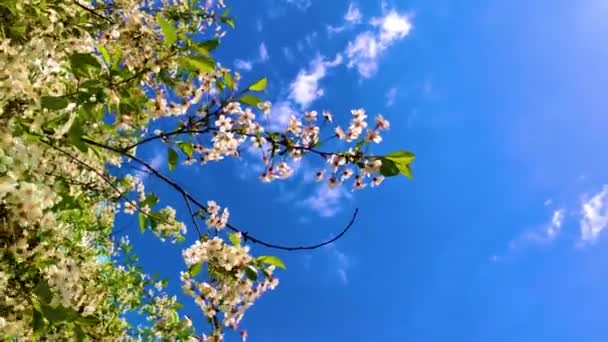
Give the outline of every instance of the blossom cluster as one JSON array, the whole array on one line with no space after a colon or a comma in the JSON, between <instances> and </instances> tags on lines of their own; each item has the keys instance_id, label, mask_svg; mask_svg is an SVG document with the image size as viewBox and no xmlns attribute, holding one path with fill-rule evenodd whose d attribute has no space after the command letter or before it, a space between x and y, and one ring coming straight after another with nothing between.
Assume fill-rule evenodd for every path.
<instances>
[{"instance_id":1,"label":"blossom cluster","mask_svg":"<svg viewBox=\"0 0 608 342\"><path fill-rule=\"evenodd\" d=\"M264 274L263 280L256 282L257 272L247 246L231 246L226 244L223 239L216 237L206 241L198 241L183 252L184 260L189 267L206 262L214 277L210 282L197 280L188 272L181 272L182 287L185 293L195 298L195 302L200 308L205 316L215 321L218 314L223 313L223 322L224 326L236 329L242 319L244 314L263 293L276 287L279 282L277 278L273 276L274 266L270 266L261 270ZM246 275L253 272L256 276Z\"/></svg>"}]
</instances>

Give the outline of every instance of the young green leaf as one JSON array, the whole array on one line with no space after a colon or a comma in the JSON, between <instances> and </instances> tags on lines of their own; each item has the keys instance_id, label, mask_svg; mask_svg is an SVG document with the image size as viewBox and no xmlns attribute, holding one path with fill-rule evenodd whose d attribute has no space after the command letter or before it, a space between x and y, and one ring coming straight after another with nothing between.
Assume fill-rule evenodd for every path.
<instances>
[{"instance_id":1,"label":"young green leaf","mask_svg":"<svg viewBox=\"0 0 608 342\"><path fill-rule=\"evenodd\" d=\"M230 89L230 90L234 90L234 82L231 74L229 73L231 72L224 72L223 75L223 79L226 84Z\"/></svg>"},{"instance_id":2,"label":"young green leaf","mask_svg":"<svg viewBox=\"0 0 608 342\"><path fill-rule=\"evenodd\" d=\"M254 95L248 94L243 96L238 100L241 102L241 103L252 106L257 106L257 104L261 102L261 99Z\"/></svg>"},{"instance_id":3,"label":"young green leaf","mask_svg":"<svg viewBox=\"0 0 608 342\"><path fill-rule=\"evenodd\" d=\"M258 271L254 266L250 265L245 268L245 270L246 276L252 281L256 281L258 278Z\"/></svg>"},{"instance_id":4,"label":"young green leaf","mask_svg":"<svg viewBox=\"0 0 608 342\"><path fill-rule=\"evenodd\" d=\"M41 106L48 109L53 110L59 110L65 108L69 104L68 100L64 97L46 96L42 96L41 99Z\"/></svg>"},{"instance_id":5,"label":"young green leaf","mask_svg":"<svg viewBox=\"0 0 608 342\"><path fill-rule=\"evenodd\" d=\"M228 17L221 17L220 20L223 23L227 24L232 28L234 29L235 27L235 23L233 19Z\"/></svg>"},{"instance_id":6,"label":"young green leaf","mask_svg":"<svg viewBox=\"0 0 608 342\"><path fill-rule=\"evenodd\" d=\"M278 267L282 269L286 269L285 265L282 260L275 256L259 256L256 260L263 263L268 265L272 265Z\"/></svg>"},{"instance_id":7,"label":"young green leaf","mask_svg":"<svg viewBox=\"0 0 608 342\"><path fill-rule=\"evenodd\" d=\"M209 55L209 53L217 48L219 44L219 40L217 39L213 39L203 42L194 42L192 46L192 49L200 53L205 55Z\"/></svg>"},{"instance_id":8,"label":"young green leaf","mask_svg":"<svg viewBox=\"0 0 608 342\"><path fill-rule=\"evenodd\" d=\"M145 206L152 207L158 203L159 198L153 193L149 193L146 197L144 201L141 202L141 206Z\"/></svg>"},{"instance_id":9,"label":"young green leaf","mask_svg":"<svg viewBox=\"0 0 608 342\"><path fill-rule=\"evenodd\" d=\"M192 143L188 142L178 142L177 144L181 151L185 153L188 157L192 158L193 154L193 147Z\"/></svg>"},{"instance_id":10,"label":"young green leaf","mask_svg":"<svg viewBox=\"0 0 608 342\"><path fill-rule=\"evenodd\" d=\"M77 76L81 76L94 75L99 73L101 66L97 59L92 54L88 53L75 53L69 56L70 64L73 73Z\"/></svg>"},{"instance_id":11,"label":"young green leaf","mask_svg":"<svg viewBox=\"0 0 608 342\"><path fill-rule=\"evenodd\" d=\"M414 177L411 171L410 164L415 160L415 156L413 153L406 151L395 151L388 154L382 159L383 163L383 168L385 161L389 166L392 163L399 172L400 173L411 179Z\"/></svg>"},{"instance_id":12,"label":"young green leaf","mask_svg":"<svg viewBox=\"0 0 608 342\"><path fill-rule=\"evenodd\" d=\"M229 234L228 232L229 240L231 241L232 245L236 246L240 246L241 244L241 239L239 235L240 234L230 232Z\"/></svg>"},{"instance_id":13,"label":"young green leaf","mask_svg":"<svg viewBox=\"0 0 608 342\"><path fill-rule=\"evenodd\" d=\"M388 154L384 156L385 158L393 160L395 163L402 164L408 164L414 161L416 156L412 153L407 151L399 150L401 151L395 151Z\"/></svg>"},{"instance_id":14,"label":"young green leaf","mask_svg":"<svg viewBox=\"0 0 608 342\"><path fill-rule=\"evenodd\" d=\"M165 42L167 46L171 46L176 42L177 38L177 34L175 28L172 23L171 23L163 18L160 12L157 16L157 20L159 24L165 38Z\"/></svg>"},{"instance_id":15,"label":"young green leaf","mask_svg":"<svg viewBox=\"0 0 608 342\"><path fill-rule=\"evenodd\" d=\"M201 55L197 56L182 57L177 60L180 66L187 70L192 71L200 71L206 73L211 72L215 70L215 62L209 57Z\"/></svg>"},{"instance_id":16,"label":"young green leaf","mask_svg":"<svg viewBox=\"0 0 608 342\"><path fill-rule=\"evenodd\" d=\"M140 212L139 214L138 212L138 218L139 228L141 233L145 232L146 228L146 223L147 219L146 215Z\"/></svg>"},{"instance_id":17,"label":"young green leaf","mask_svg":"<svg viewBox=\"0 0 608 342\"><path fill-rule=\"evenodd\" d=\"M97 49L100 53L103 59L103 61L107 64L105 65L110 65L111 61L111 59L109 53L105 47L101 45L99 45L98 44Z\"/></svg>"},{"instance_id":18,"label":"young green leaf","mask_svg":"<svg viewBox=\"0 0 608 342\"><path fill-rule=\"evenodd\" d=\"M267 78L265 77L262 78L256 81L247 88L247 90L256 91L263 91L266 89L267 83Z\"/></svg>"},{"instance_id":19,"label":"young green leaf","mask_svg":"<svg viewBox=\"0 0 608 342\"><path fill-rule=\"evenodd\" d=\"M173 171L175 168L177 164L178 160L178 155L176 151L174 149L170 148L168 150L168 167L170 171Z\"/></svg>"},{"instance_id":20,"label":"young green leaf","mask_svg":"<svg viewBox=\"0 0 608 342\"><path fill-rule=\"evenodd\" d=\"M380 158L380 159L382 163L380 168L380 172L383 176L388 177L390 177L395 176L399 174L400 170L396 163L389 159L384 158Z\"/></svg>"},{"instance_id":21,"label":"young green leaf","mask_svg":"<svg viewBox=\"0 0 608 342\"><path fill-rule=\"evenodd\" d=\"M200 273L202 269L202 262L193 265L189 267L188 272L192 278L193 277L194 277Z\"/></svg>"}]
</instances>

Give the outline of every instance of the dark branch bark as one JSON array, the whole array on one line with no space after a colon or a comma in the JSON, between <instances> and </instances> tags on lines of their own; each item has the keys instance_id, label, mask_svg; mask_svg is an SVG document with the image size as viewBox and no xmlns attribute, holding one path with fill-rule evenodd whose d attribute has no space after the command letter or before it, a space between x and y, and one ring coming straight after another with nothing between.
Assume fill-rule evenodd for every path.
<instances>
[{"instance_id":1,"label":"dark branch bark","mask_svg":"<svg viewBox=\"0 0 608 342\"><path fill-rule=\"evenodd\" d=\"M141 165L147 169L158 178L165 182L181 194L189 205L188 200L206 213L208 213L207 207L194 197L187 192L183 187L158 171L148 163L137 157L121 149L110 146L84 138L83 141L91 145L95 146L117 153L134 161ZM359 210L356 208L348 225L335 237L329 240L317 244L305 246L287 246L278 244L270 243L252 236L229 223L225 226L233 232L241 233L244 239L263 246L274 249L290 251L307 250L317 249L332 243L340 238L351 228L354 223Z\"/></svg>"}]
</instances>

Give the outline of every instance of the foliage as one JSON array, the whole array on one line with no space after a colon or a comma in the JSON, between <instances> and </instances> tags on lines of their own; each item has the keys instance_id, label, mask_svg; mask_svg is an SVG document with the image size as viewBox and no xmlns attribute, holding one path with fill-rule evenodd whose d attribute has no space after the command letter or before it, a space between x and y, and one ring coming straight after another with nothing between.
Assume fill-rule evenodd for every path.
<instances>
[{"instance_id":1,"label":"foliage","mask_svg":"<svg viewBox=\"0 0 608 342\"><path fill-rule=\"evenodd\" d=\"M0 338L111 341L126 339L166 339L220 341L226 328L237 329L246 310L265 292L279 285L273 269L286 267L276 256L251 256L247 242L283 249L307 249L273 246L246 234L229 223L229 211L210 201L203 203L136 155L137 147L159 139L167 145L168 170L239 157L239 149L248 146L261 150L265 167L261 180L267 182L292 176L291 161L307 156L325 159L329 169L317 172L317 179L334 188L352 177L355 190L380 184L385 177L402 173L411 178L412 153L400 151L383 156L365 155L368 145L381 141L380 132L389 128L388 121L379 115L369 128L364 110L352 110L353 117L346 132L338 126L323 140L318 122L331 127L334 117L329 113L306 112L302 121L293 115L286 130L275 132L265 129L272 104L259 98L267 86L265 77L239 90L240 75L217 64L212 55L228 28L236 27L222 1L176 0L149 1L127 0L102 1L10 0L0 2L0 299ZM163 289L167 282L143 273L127 237L116 239L113 233L115 216L118 211L137 215L140 231L150 230L163 241L182 242L187 232L195 227L198 241L183 251L186 270L180 276L184 293L191 296L211 325L194 328L189 318L178 314L181 304ZM147 190L138 174L116 175L110 166L135 164L166 183L182 196L193 220L188 224L178 221L173 207L158 208L161 199ZM180 121L172 131L148 133L151 122L174 117ZM124 315L135 310L148 317L148 326L131 326ZM349 145L336 153L319 150L321 143L334 139Z\"/></svg>"}]
</instances>

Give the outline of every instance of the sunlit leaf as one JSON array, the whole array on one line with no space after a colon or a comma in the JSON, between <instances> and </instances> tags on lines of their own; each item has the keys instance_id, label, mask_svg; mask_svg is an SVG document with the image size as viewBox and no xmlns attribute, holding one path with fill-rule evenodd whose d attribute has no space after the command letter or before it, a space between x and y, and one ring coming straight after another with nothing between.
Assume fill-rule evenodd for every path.
<instances>
[{"instance_id":1,"label":"sunlit leaf","mask_svg":"<svg viewBox=\"0 0 608 342\"><path fill-rule=\"evenodd\" d=\"M193 147L192 143L188 142L178 142L177 144L181 151L185 153L188 157L192 158L193 154Z\"/></svg>"},{"instance_id":2,"label":"sunlit leaf","mask_svg":"<svg viewBox=\"0 0 608 342\"><path fill-rule=\"evenodd\" d=\"M239 100L241 103L246 104L252 106L257 106L257 104L261 102L261 99L254 95L249 94L242 96Z\"/></svg>"},{"instance_id":3,"label":"sunlit leaf","mask_svg":"<svg viewBox=\"0 0 608 342\"><path fill-rule=\"evenodd\" d=\"M139 213L138 214L138 218L139 228L141 233L145 232L146 228L146 224L147 218L145 214L141 212Z\"/></svg>"},{"instance_id":4,"label":"sunlit leaf","mask_svg":"<svg viewBox=\"0 0 608 342\"><path fill-rule=\"evenodd\" d=\"M252 281L256 281L258 278L258 271L254 266L250 265L248 265L245 269L245 273L248 278Z\"/></svg>"},{"instance_id":5,"label":"sunlit leaf","mask_svg":"<svg viewBox=\"0 0 608 342\"><path fill-rule=\"evenodd\" d=\"M241 239L239 234L238 233L234 233L230 232L229 234L228 232L229 240L231 241L232 245L236 246L240 246L241 244Z\"/></svg>"},{"instance_id":6,"label":"sunlit leaf","mask_svg":"<svg viewBox=\"0 0 608 342\"><path fill-rule=\"evenodd\" d=\"M170 171L173 171L175 168L177 164L178 160L178 156L177 152L173 149L169 148L168 151L168 167Z\"/></svg>"},{"instance_id":7,"label":"sunlit leaf","mask_svg":"<svg viewBox=\"0 0 608 342\"><path fill-rule=\"evenodd\" d=\"M258 261L268 265L272 265L278 267L282 269L286 269L285 265L282 260L275 256L259 256L257 259Z\"/></svg>"},{"instance_id":8,"label":"sunlit leaf","mask_svg":"<svg viewBox=\"0 0 608 342\"><path fill-rule=\"evenodd\" d=\"M157 16L157 20L159 24L165 38L165 41L166 45L170 46L174 44L175 43L177 39L177 35L175 27L169 22L162 17L162 15L158 14Z\"/></svg>"},{"instance_id":9,"label":"sunlit leaf","mask_svg":"<svg viewBox=\"0 0 608 342\"><path fill-rule=\"evenodd\" d=\"M65 97L47 96L42 96L41 99L41 106L48 109L55 110L59 110L65 108L66 108L69 103L69 102Z\"/></svg>"},{"instance_id":10,"label":"sunlit leaf","mask_svg":"<svg viewBox=\"0 0 608 342\"><path fill-rule=\"evenodd\" d=\"M255 91L263 91L266 89L267 83L267 78L265 77L262 78L256 81L247 88L248 90Z\"/></svg>"},{"instance_id":11,"label":"sunlit leaf","mask_svg":"<svg viewBox=\"0 0 608 342\"><path fill-rule=\"evenodd\" d=\"M192 278L193 277L194 277L200 273L202 269L202 263L198 263L189 267L188 272Z\"/></svg>"}]
</instances>

